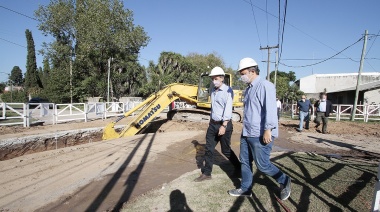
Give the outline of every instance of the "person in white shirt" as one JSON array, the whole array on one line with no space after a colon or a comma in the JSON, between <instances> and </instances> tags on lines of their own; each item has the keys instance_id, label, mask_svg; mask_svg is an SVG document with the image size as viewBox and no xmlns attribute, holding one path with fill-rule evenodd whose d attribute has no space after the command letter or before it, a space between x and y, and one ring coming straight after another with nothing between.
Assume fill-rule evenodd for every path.
<instances>
[{"instance_id":1,"label":"person in white shirt","mask_svg":"<svg viewBox=\"0 0 380 212\"><path fill-rule=\"evenodd\" d=\"M280 113L282 109L282 104L278 97L276 97L277 111L277 115L279 121L280 118Z\"/></svg>"}]
</instances>

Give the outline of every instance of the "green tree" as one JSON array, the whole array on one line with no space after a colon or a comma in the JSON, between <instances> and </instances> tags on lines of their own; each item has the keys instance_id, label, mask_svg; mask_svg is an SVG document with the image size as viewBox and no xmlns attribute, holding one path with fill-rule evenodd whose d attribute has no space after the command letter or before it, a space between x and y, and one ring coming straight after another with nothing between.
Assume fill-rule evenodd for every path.
<instances>
[{"instance_id":1,"label":"green tree","mask_svg":"<svg viewBox=\"0 0 380 212\"><path fill-rule=\"evenodd\" d=\"M61 101L65 101L70 94L70 79L72 79L74 99L80 101L89 96L101 96L106 97L107 93L108 58L114 58L111 64L111 89L112 93L119 96L138 93L138 83L132 82L137 78L130 78L126 76L133 76L142 72L137 72L139 66L137 60L140 49L148 44L149 39L142 27L133 25L133 12L125 8L120 0L54 0L47 6L40 6L36 13L36 17L40 22L39 27L45 34L50 35L55 39L52 43L46 44L43 53L51 62L51 69L49 75L50 81L60 80L49 85L50 94L57 93L59 89ZM129 86L121 93L115 89L124 86ZM70 73L70 60L72 60L72 76Z\"/></svg>"},{"instance_id":2,"label":"green tree","mask_svg":"<svg viewBox=\"0 0 380 212\"><path fill-rule=\"evenodd\" d=\"M287 72L277 71L276 84L276 94L280 99L297 100L302 93L304 92L298 90L300 89L293 83L296 81L296 77L295 72L291 71ZM275 72L273 70L270 74L270 78L271 82L274 82L274 76Z\"/></svg>"},{"instance_id":3,"label":"green tree","mask_svg":"<svg viewBox=\"0 0 380 212\"><path fill-rule=\"evenodd\" d=\"M4 93L5 87L6 87L6 83L2 82L0 84L0 93Z\"/></svg>"},{"instance_id":4,"label":"green tree","mask_svg":"<svg viewBox=\"0 0 380 212\"><path fill-rule=\"evenodd\" d=\"M9 78L13 83L13 85L18 86L24 85L23 84L24 80L23 76L22 71L19 67L20 66L14 66L11 72L11 74Z\"/></svg>"},{"instance_id":5,"label":"green tree","mask_svg":"<svg viewBox=\"0 0 380 212\"><path fill-rule=\"evenodd\" d=\"M26 66L25 83L25 87L27 92L33 94L39 92L40 88L42 88L42 84L39 78L38 74L36 58L35 50L35 46L33 38L32 33L28 28L25 32L26 36L27 44L27 62Z\"/></svg>"}]
</instances>

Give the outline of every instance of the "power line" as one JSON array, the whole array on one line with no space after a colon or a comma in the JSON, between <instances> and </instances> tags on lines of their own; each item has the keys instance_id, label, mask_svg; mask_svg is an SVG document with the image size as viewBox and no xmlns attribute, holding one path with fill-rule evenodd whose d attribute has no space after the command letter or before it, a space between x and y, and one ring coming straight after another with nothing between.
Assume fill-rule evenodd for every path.
<instances>
[{"instance_id":1,"label":"power line","mask_svg":"<svg viewBox=\"0 0 380 212\"><path fill-rule=\"evenodd\" d=\"M280 42L280 36L281 22L281 17L280 19L281 11L281 0L278 0L278 4L279 2L278 7L278 44L277 42L278 46Z\"/></svg>"},{"instance_id":2,"label":"power line","mask_svg":"<svg viewBox=\"0 0 380 212\"><path fill-rule=\"evenodd\" d=\"M0 36L0 40L2 40L15 45L25 48L28 48L24 46L13 42L2 38Z\"/></svg>"},{"instance_id":3,"label":"power line","mask_svg":"<svg viewBox=\"0 0 380 212\"><path fill-rule=\"evenodd\" d=\"M282 32L281 41L280 50L279 48L280 52L278 62L280 62L282 54L283 48L283 44L284 32L286 20L287 6L287 0L285 0L284 16L283 21L283 25Z\"/></svg>"},{"instance_id":4,"label":"power line","mask_svg":"<svg viewBox=\"0 0 380 212\"><path fill-rule=\"evenodd\" d=\"M375 36L375 38L372 43L366 54L368 57L368 54L370 51L377 38L377 36ZM380 29L379 32L376 34L380 34Z\"/></svg>"},{"instance_id":5,"label":"power line","mask_svg":"<svg viewBox=\"0 0 380 212\"><path fill-rule=\"evenodd\" d=\"M34 18L24 14L16 11L8 8L0 5L0 7L7 10L15 13L28 18L33 20L38 21L38 20Z\"/></svg>"},{"instance_id":6,"label":"power line","mask_svg":"<svg viewBox=\"0 0 380 212\"><path fill-rule=\"evenodd\" d=\"M281 64L287 67L295 68L299 68L313 66L327 61L342 53L344 51L361 41L363 38L362 36L361 38L352 44L342 50L330 57L316 63L311 64L307 65L297 66L292 66L279 62Z\"/></svg>"},{"instance_id":7,"label":"power line","mask_svg":"<svg viewBox=\"0 0 380 212\"><path fill-rule=\"evenodd\" d=\"M300 32L314 40L328 48L336 52L338 52L338 51L319 40L305 32L300 29L292 24L288 22L286 22L286 23ZM242 0L245 1L247 3L251 4L251 7L255 7L260 10L264 12L265 12L265 10L253 4L252 4L251 0L250 1L249 3L247 0ZM352 60L351 58L343 54L342 55L355 62L360 62L358 61ZM266 12L273 17L278 18L276 15L274 15L269 12ZM375 36L380 36L378 35L377 35Z\"/></svg>"},{"instance_id":8,"label":"power line","mask_svg":"<svg viewBox=\"0 0 380 212\"><path fill-rule=\"evenodd\" d=\"M299 61L314 60L324 60L327 58L313 58L315 59L311 58L289 58L291 59L287 58L289 59L281 59L284 61ZM337 58L335 57L330 59L339 60L347 60L350 59L345 57L339 58ZM364 58L367 60L380 60L380 58ZM354 58L359 60L361 58Z\"/></svg>"},{"instance_id":9,"label":"power line","mask_svg":"<svg viewBox=\"0 0 380 212\"><path fill-rule=\"evenodd\" d=\"M267 46L269 46L269 28L268 13L267 11L268 7L268 0L266 0L266 19L267 25L266 23L267 27Z\"/></svg>"},{"instance_id":10,"label":"power line","mask_svg":"<svg viewBox=\"0 0 380 212\"><path fill-rule=\"evenodd\" d=\"M260 45L261 47L261 40L259 34L259 30L258 29L256 20L254 11L252 1L250 0L250 3L252 12L254 19L256 29Z\"/></svg>"}]
</instances>

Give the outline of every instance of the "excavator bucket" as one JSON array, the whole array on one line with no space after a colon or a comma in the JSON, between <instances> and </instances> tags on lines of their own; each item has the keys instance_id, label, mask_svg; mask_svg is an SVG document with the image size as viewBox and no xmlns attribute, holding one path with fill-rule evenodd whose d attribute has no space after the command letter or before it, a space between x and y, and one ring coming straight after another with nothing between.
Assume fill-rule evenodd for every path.
<instances>
[{"instance_id":1,"label":"excavator bucket","mask_svg":"<svg viewBox=\"0 0 380 212\"><path fill-rule=\"evenodd\" d=\"M114 122L110 122L112 123L107 124L103 131L103 134L102 139L104 140L108 140L118 138L121 136L115 131L114 127L116 123Z\"/></svg>"}]
</instances>

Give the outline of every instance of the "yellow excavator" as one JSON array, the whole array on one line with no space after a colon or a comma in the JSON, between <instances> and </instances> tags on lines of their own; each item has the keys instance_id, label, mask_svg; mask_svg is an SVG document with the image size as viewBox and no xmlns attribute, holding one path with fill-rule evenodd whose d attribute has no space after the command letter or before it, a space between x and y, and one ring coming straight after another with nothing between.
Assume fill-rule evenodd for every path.
<instances>
[{"instance_id":1,"label":"yellow excavator","mask_svg":"<svg viewBox=\"0 0 380 212\"><path fill-rule=\"evenodd\" d=\"M173 102L178 99L185 101L186 103L194 106L195 108L176 109L170 110L167 114L167 119L176 119L191 118L198 117L198 119L205 120L209 120L211 104L210 99L210 93L213 88L213 84L207 73L201 74L198 86L189 84L174 83L168 85L161 90L151 95L144 101L134 108L130 110L105 127L102 138L106 140L135 135L140 131L169 105ZM136 111L140 111L126 127L119 132L116 132L114 128L116 123L136 112ZM233 108L243 107L243 94L242 90L234 89ZM226 72L224 80L224 83L233 88L232 81L232 75ZM241 115L234 110L232 120L237 121L241 121Z\"/></svg>"}]
</instances>

